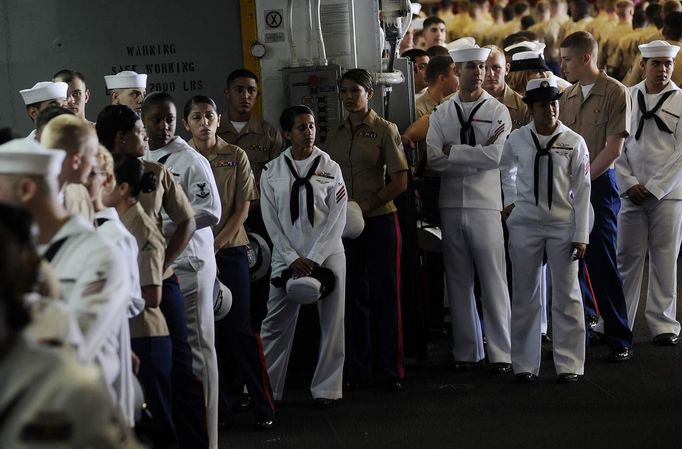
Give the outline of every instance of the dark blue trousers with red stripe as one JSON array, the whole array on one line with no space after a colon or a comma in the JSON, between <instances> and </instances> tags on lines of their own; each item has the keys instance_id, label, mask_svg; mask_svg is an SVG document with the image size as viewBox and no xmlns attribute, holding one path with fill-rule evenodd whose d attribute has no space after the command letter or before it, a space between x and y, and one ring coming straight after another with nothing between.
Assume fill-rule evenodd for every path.
<instances>
[{"instance_id":1,"label":"dark blue trousers with red stripe","mask_svg":"<svg viewBox=\"0 0 682 449\"><path fill-rule=\"evenodd\" d=\"M345 322L346 354L346 378L360 380L372 379L373 359L378 361L377 371L381 371L385 379L404 378L404 370L401 309L400 304L400 268L401 236L396 213L392 213L365 219L365 227L363 233L355 240L344 240L347 262L347 280ZM376 347L377 355L373 356L372 347Z\"/></svg>"},{"instance_id":2,"label":"dark blue trousers with red stripe","mask_svg":"<svg viewBox=\"0 0 682 449\"><path fill-rule=\"evenodd\" d=\"M173 417L180 447L184 449L195 448L208 448L207 419L202 381L195 376L192 370L192 354L188 340L184 298L181 292L176 274L163 280L161 310L166 320L171 339L172 349L172 364L171 373Z\"/></svg>"},{"instance_id":3,"label":"dark blue trousers with red stripe","mask_svg":"<svg viewBox=\"0 0 682 449\"><path fill-rule=\"evenodd\" d=\"M216 254L219 280L230 289L232 296L232 306L226 317L216 323L216 347L219 364L219 370L222 374L222 361L226 358L225 353L230 352L229 360L234 360L251 396L254 411L259 418L273 417L275 409L273 397L264 357L262 343L259 335L253 332L251 327L250 304L250 283L247 250L245 246L220 249ZM221 391L221 410L226 411L226 401Z\"/></svg>"},{"instance_id":4,"label":"dark blue trousers with red stripe","mask_svg":"<svg viewBox=\"0 0 682 449\"><path fill-rule=\"evenodd\" d=\"M611 349L630 348L632 344L633 335L628 323L627 312L623 289L623 282L617 268L616 250L617 236L617 217L620 207L620 199L614 170L610 169L592 181L591 200L595 217L593 229L591 233L584 261L588 269L592 292L583 292L584 296L593 292L600 315L604 322L604 331ZM588 285L586 281L581 281L581 286ZM583 274L587 270L580 270Z\"/></svg>"}]
</instances>

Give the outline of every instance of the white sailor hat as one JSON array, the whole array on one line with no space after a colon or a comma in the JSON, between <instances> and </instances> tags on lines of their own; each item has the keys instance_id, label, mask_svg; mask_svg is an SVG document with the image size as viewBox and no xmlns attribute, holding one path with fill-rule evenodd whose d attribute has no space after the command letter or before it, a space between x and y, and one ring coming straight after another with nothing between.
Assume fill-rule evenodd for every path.
<instances>
[{"instance_id":1,"label":"white sailor hat","mask_svg":"<svg viewBox=\"0 0 682 449\"><path fill-rule=\"evenodd\" d=\"M33 104L55 99L67 97L68 85L67 83L62 82L42 81L37 83L31 89L24 89L19 91L26 106Z\"/></svg>"},{"instance_id":2,"label":"white sailor hat","mask_svg":"<svg viewBox=\"0 0 682 449\"><path fill-rule=\"evenodd\" d=\"M511 63L510 64L510 72L534 70L543 71L550 71L546 64L541 51L524 51L513 54Z\"/></svg>"},{"instance_id":3,"label":"white sailor hat","mask_svg":"<svg viewBox=\"0 0 682 449\"><path fill-rule=\"evenodd\" d=\"M232 298L232 294L230 289L216 278L216 282L214 290L214 317L215 321L221 320L227 315L231 308L233 299Z\"/></svg>"},{"instance_id":4,"label":"white sailor hat","mask_svg":"<svg viewBox=\"0 0 682 449\"><path fill-rule=\"evenodd\" d=\"M104 76L107 89L109 90L114 89L118 89L137 88L146 89L147 74L139 74L133 71L123 71L113 75L108 75Z\"/></svg>"},{"instance_id":5,"label":"white sailor hat","mask_svg":"<svg viewBox=\"0 0 682 449\"><path fill-rule=\"evenodd\" d=\"M466 44L449 51L451 57L455 63L474 61L486 61L488 57L491 50L488 48L480 48L477 44L467 45Z\"/></svg>"},{"instance_id":6,"label":"white sailor hat","mask_svg":"<svg viewBox=\"0 0 682 449\"><path fill-rule=\"evenodd\" d=\"M507 53L512 52L513 50L522 49L520 51L533 51L542 54L546 46L545 44L540 42L534 41L523 41L511 45L504 48L504 52Z\"/></svg>"},{"instance_id":7,"label":"white sailor hat","mask_svg":"<svg viewBox=\"0 0 682 449\"><path fill-rule=\"evenodd\" d=\"M66 154L63 150L49 150L45 148L33 139L14 139L0 146L0 174L12 174L46 176L55 176L59 174L61 170L63 160Z\"/></svg>"},{"instance_id":8,"label":"white sailor hat","mask_svg":"<svg viewBox=\"0 0 682 449\"><path fill-rule=\"evenodd\" d=\"M654 40L654 41L644 44L638 46L643 58L651 58L660 57L675 58L681 47L674 45L662 40Z\"/></svg>"},{"instance_id":9,"label":"white sailor hat","mask_svg":"<svg viewBox=\"0 0 682 449\"><path fill-rule=\"evenodd\" d=\"M412 2L410 5L410 9L412 14L414 15L418 15L421 12L422 6L420 3L416 2Z\"/></svg>"},{"instance_id":10,"label":"white sailor hat","mask_svg":"<svg viewBox=\"0 0 682 449\"><path fill-rule=\"evenodd\" d=\"M360 206L354 201L348 201L347 208L346 223L342 235L343 238L350 239L354 239L360 236L364 229L365 224Z\"/></svg>"},{"instance_id":11,"label":"white sailor hat","mask_svg":"<svg viewBox=\"0 0 682 449\"><path fill-rule=\"evenodd\" d=\"M528 104L538 101L545 102L556 100L561 96L561 92L558 87L556 79L552 78L541 78L537 79L532 79L528 81L526 88L525 96L523 97L523 101Z\"/></svg>"},{"instance_id":12,"label":"white sailor hat","mask_svg":"<svg viewBox=\"0 0 682 449\"><path fill-rule=\"evenodd\" d=\"M413 19L410 25L410 27L414 30L422 30L423 28L424 19L419 18L417 19Z\"/></svg>"},{"instance_id":13,"label":"white sailor hat","mask_svg":"<svg viewBox=\"0 0 682 449\"><path fill-rule=\"evenodd\" d=\"M286 280L286 290L287 296L290 300L299 304L306 305L313 304L327 295L335 288L335 278L333 272L328 268L319 266L314 268L311 276L300 277L295 279L293 277Z\"/></svg>"},{"instance_id":14,"label":"white sailor hat","mask_svg":"<svg viewBox=\"0 0 682 449\"><path fill-rule=\"evenodd\" d=\"M469 47L474 46L476 43L474 37L463 37L452 41L444 46L449 50L453 50L458 48Z\"/></svg>"}]
</instances>

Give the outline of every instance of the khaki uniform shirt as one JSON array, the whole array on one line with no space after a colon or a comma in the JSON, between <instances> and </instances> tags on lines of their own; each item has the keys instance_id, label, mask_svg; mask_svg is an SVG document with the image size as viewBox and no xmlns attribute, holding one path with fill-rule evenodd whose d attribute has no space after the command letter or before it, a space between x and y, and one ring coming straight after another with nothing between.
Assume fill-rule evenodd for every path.
<instances>
[{"instance_id":1,"label":"khaki uniform shirt","mask_svg":"<svg viewBox=\"0 0 682 449\"><path fill-rule=\"evenodd\" d=\"M227 143L218 136L216 146L212 154L207 158L215 178L220 198L222 214L219 223L213 227L214 236L219 233L233 214L237 203L257 200L259 195L247 155L242 149L237 146ZM248 238L243 224L234 237L225 244L223 248L248 245ZM196 149L193 139L187 143Z\"/></svg>"},{"instance_id":2,"label":"khaki uniform shirt","mask_svg":"<svg viewBox=\"0 0 682 449\"><path fill-rule=\"evenodd\" d=\"M124 213L121 217L121 221L131 234L135 237L138 247L138 259L140 286L161 286L163 281L163 265L165 253L165 241L163 236L152 219L145 213L142 207L138 202ZM153 308L145 307L142 313L129 320L131 338L167 336L169 332L166 321L159 308Z\"/></svg>"},{"instance_id":3,"label":"khaki uniform shirt","mask_svg":"<svg viewBox=\"0 0 682 449\"><path fill-rule=\"evenodd\" d=\"M523 101L521 96L507 85L503 95L502 102L507 108L511 117L512 127L512 131L528 124L531 120L530 112L527 105Z\"/></svg>"},{"instance_id":4,"label":"khaki uniform shirt","mask_svg":"<svg viewBox=\"0 0 682 449\"><path fill-rule=\"evenodd\" d=\"M642 56L640 52L637 56L622 82L626 86L631 87L644 80L644 71L642 67L641 68ZM670 80L677 85L682 87L682 57L677 56L674 60L673 72ZM670 40L666 41L673 45L682 46L682 42Z\"/></svg>"},{"instance_id":5,"label":"khaki uniform shirt","mask_svg":"<svg viewBox=\"0 0 682 449\"><path fill-rule=\"evenodd\" d=\"M586 17L576 22L572 20L567 21L561 26L559 34L558 41L559 47L562 41L568 36L575 32L580 31L584 31L587 26L594 20L592 17Z\"/></svg>"},{"instance_id":6,"label":"khaki uniform shirt","mask_svg":"<svg viewBox=\"0 0 682 449\"><path fill-rule=\"evenodd\" d=\"M473 22L473 20L467 11L458 13L450 20L446 21L446 25L447 41L450 42L466 35L462 34L463 29Z\"/></svg>"},{"instance_id":7,"label":"khaki uniform shirt","mask_svg":"<svg viewBox=\"0 0 682 449\"><path fill-rule=\"evenodd\" d=\"M588 32L599 42L603 40L604 36L610 32L616 25L618 23L616 19L604 12L600 12L592 21L585 26L584 31Z\"/></svg>"},{"instance_id":8,"label":"khaki uniform shirt","mask_svg":"<svg viewBox=\"0 0 682 449\"><path fill-rule=\"evenodd\" d=\"M183 189L177 183L172 172L161 164L152 161L142 160L145 171L151 171L157 176L157 185L154 191L147 193L141 193L138 199L140 204L145 212L156 224L159 231L163 234L161 210L165 210L168 215L174 223L178 224L194 217L194 213L193 208ZM164 274L164 279L173 274L170 266Z\"/></svg>"},{"instance_id":9,"label":"khaki uniform shirt","mask_svg":"<svg viewBox=\"0 0 682 449\"><path fill-rule=\"evenodd\" d=\"M615 68L620 69L622 62L622 53L618 53L618 46L621 39L631 33L633 29L630 22L620 22L607 34L604 35L602 40L599 42L598 65L602 67L610 66Z\"/></svg>"},{"instance_id":10,"label":"khaki uniform shirt","mask_svg":"<svg viewBox=\"0 0 682 449\"><path fill-rule=\"evenodd\" d=\"M546 46L544 51L545 59L557 59L557 51L554 51L559 47L558 38L561 25L559 21L551 18L550 20L537 23L527 29L529 31L535 33L540 41L545 43Z\"/></svg>"},{"instance_id":11,"label":"khaki uniform shirt","mask_svg":"<svg viewBox=\"0 0 682 449\"><path fill-rule=\"evenodd\" d=\"M259 181L262 170L266 163L278 157L285 147L283 138L280 132L274 127L267 122L253 115L240 132L237 132L229 119L223 121L216 134L226 142L237 146L245 151L250 163L257 185Z\"/></svg>"},{"instance_id":12,"label":"khaki uniform shirt","mask_svg":"<svg viewBox=\"0 0 682 449\"><path fill-rule=\"evenodd\" d=\"M95 217L95 211L88 190L82 184L67 184L64 188L64 206L69 214L78 214L85 218L88 223L94 223Z\"/></svg>"},{"instance_id":13,"label":"khaki uniform shirt","mask_svg":"<svg viewBox=\"0 0 682 449\"><path fill-rule=\"evenodd\" d=\"M364 119L361 125L353 129L349 121L345 120L338 128L333 128L327 140L327 151L330 155L341 167L343 178L346 184L350 200L359 202L370 198L385 187L385 175L409 170L399 132L396 125L378 116L374 111L370 110ZM393 201L388 202L367 213L366 217L380 216L396 211Z\"/></svg>"},{"instance_id":14,"label":"khaki uniform shirt","mask_svg":"<svg viewBox=\"0 0 682 449\"><path fill-rule=\"evenodd\" d=\"M415 102L416 114L416 120L426 115L429 115L433 110L439 103L430 93L427 88L424 94L419 97Z\"/></svg>"},{"instance_id":15,"label":"khaki uniform shirt","mask_svg":"<svg viewBox=\"0 0 682 449\"><path fill-rule=\"evenodd\" d=\"M630 98L627 88L614 79L601 72L585 100L583 96L580 83L576 83L565 91L560 99L560 121L582 136L586 142L589 150L591 162L602 151L605 145L607 135L622 135L626 138L630 131L630 123L631 109Z\"/></svg>"}]
</instances>

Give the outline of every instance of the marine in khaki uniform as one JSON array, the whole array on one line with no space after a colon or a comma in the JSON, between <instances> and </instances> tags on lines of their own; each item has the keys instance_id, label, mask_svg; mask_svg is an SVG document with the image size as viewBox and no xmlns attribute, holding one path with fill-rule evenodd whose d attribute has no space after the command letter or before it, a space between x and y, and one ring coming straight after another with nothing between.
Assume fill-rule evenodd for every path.
<instances>
[{"instance_id":1,"label":"marine in khaki uniform","mask_svg":"<svg viewBox=\"0 0 682 449\"><path fill-rule=\"evenodd\" d=\"M598 65L599 69L606 69L608 74L617 74L620 73L622 61L618 58L622 58L622 52L620 56L617 50L620 40L632 32L632 20L634 12L634 4L629 0L620 0L616 6L616 12L618 20L614 28L609 32L604 34L599 42Z\"/></svg>"},{"instance_id":2,"label":"marine in khaki uniform","mask_svg":"<svg viewBox=\"0 0 682 449\"><path fill-rule=\"evenodd\" d=\"M429 84L424 94L419 97L416 101L416 118L418 119L431 113L436 106L446 97L457 91L458 79L454 72L454 64L449 56L438 56L430 60L426 70L426 79Z\"/></svg>"},{"instance_id":3,"label":"marine in khaki uniform","mask_svg":"<svg viewBox=\"0 0 682 449\"><path fill-rule=\"evenodd\" d=\"M561 44L562 70L568 80L576 83L564 92L560 101L560 116L561 122L582 136L586 141L590 155L590 169L592 185L591 200L595 215L594 224L585 258L585 265L588 269L592 289L588 289L584 266L581 272L581 285L584 296L589 296L587 291L594 292L594 298L585 301L595 300L604 323L605 336L610 347L609 360L614 362L625 361L631 359L632 335L628 322L622 280L615 265L616 255L616 217L621 204L615 177L614 163L621 153L624 141L630 132L631 105L626 87L597 69L597 44L589 33L579 32L567 37ZM586 306L586 314L594 314L593 310Z\"/></svg>"},{"instance_id":4,"label":"marine in khaki uniform","mask_svg":"<svg viewBox=\"0 0 682 449\"><path fill-rule=\"evenodd\" d=\"M374 93L371 75L364 69L351 69L343 75L340 85L340 98L348 114L347 120L333 130L327 142L327 150L332 159L339 164L345 181L349 199L358 203L365 219L364 231L358 238L345 241L347 274L346 315L346 351L345 381L350 389L365 385L373 376L373 360L379 360L377 371L381 371L388 391L401 391L404 372L400 294L400 229L393 199L407 189L408 167L400 137L396 125L381 118L369 106L369 100ZM372 336L376 337L378 354L373 357L371 348Z\"/></svg>"},{"instance_id":5,"label":"marine in khaki uniform","mask_svg":"<svg viewBox=\"0 0 682 449\"><path fill-rule=\"evenodd\" d=\"M167 240L163 264L164 269L162 291L162 300L160 308L166 320L172 341L173 358L172 371L172 380L174 420L179 441L181 447L208 447L208 436L206 428L206 411L202 384L192 371L192 356L187 334L187 321L185 313L185 299L181 293L177 277L170 266L187 245L194 232L196 225L192 206L183 190L175 180L170 170L157 162L143 160L144 170L154 173L157 183L152 191L139 193L138 202ZM141 119L130 107L123 105L108 105L98 114L96 126L99 140L112 154L123 153L138 157L143 155L148 140ZM161 214L162 209L175 226L164 233Z\"/></svg>"},{"instance_id":6,"label":"marine in khaki uniform","mask_svg":"<svg viewBox=\"0 0 682 449\"><path fill-rule=\"evenodd\" d=\"M491 50L486 62L485 73L485 77L483 83L483 89L497 100L506 106L510 114L512 126L512 131L530 122L530 115L527 104L523 102L523 98L505 83L505 77L509 68L504 53L499 47L493 46L485 46Z\"/></svg>"},{"instance_id":7,"label":"marine in khaki uniform","mask_svg":"<svg viewBox=\"0 0 682 449\"><path fill-rule=\"evenodd\" d=\"M228 111L226 119L222 121L217 133L225 142L236 145L245 151L249 159L257 185L262 171L265 164L279 155L283 149L284 143L280 132L273 126L253 113L258 93L258 80L255 74L245 69L238 69L229 75L225 93L228 104Z\"/></svg>"},{"instance_id":8,"label":"marine in khaki uniform","mask_svg":"<svg viewBox=\"0 0 682 449\"><path fill-rule=\"evenodd\" d=\"M256 428L267 431L275 426L275 408L260 336L251 330L250 304L251 296L247 247L249 242L244 226L251 202L260 198L246 152L216 136L216 132L221 120L215 102L207 96L193 96L185 105L183 124L186 130L191 132L193 137L188 143L208 160L216 182L222 213L219 222L213 226L215 259L217 266L217 278L232 292L232 307L225 318L216 322L216 349L221 373L226 373L226 361L235 361L251 397L256 419ZM222 417L227 412L228 406L224 391L220 391Z\"/></svg>"},{"instance_id":9,"label":"marine in khaki uniform","mask_svg":"<svg viewBox=\"0 0 682 449\"><path fill-rule=\"evenodd\" d=\"M465 36L461 33L463 29L472 23L472 19L469 14L470 2L466 0L458 1L458 12L450 19L445 22L448 42L453 41L460 37Z\"/></svg>"},{"instance_id":10,"label":"marine in khaki uniform","mask_svg":"<svg viewBox=\"0 0 682 449\"><path fill-rule=\"evenodd\" d=\"M606 35L614 28L618 21L615 11L616 7L616 2L619 0L600 0L595 3L599 11L599 12L592 22L587 24L584 30L590 33L600 43Z\"/></svg>"}]
</instances>

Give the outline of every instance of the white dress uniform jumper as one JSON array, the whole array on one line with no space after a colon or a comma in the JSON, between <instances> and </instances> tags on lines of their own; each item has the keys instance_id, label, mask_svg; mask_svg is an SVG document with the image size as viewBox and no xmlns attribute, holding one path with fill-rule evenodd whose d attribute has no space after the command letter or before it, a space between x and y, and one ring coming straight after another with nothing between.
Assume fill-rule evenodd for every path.
<instances>
[{"instance_id":1,"label":"white dress uniform jumper","mask_svg":"<svg viewBox=\"0 0 682 449\"><path fill-rule=\"evenodd\" d=\"M680 334L680 324L676 318L677 292L677 258L682 240L682 126L679 121L682 116L682 91L671 81L659 94L646 94L645 80L630 89L633 104L632 129L637 131L626 140L624 151L616 163L617 180L624 197L618 219L618 267L623 278L629 325L633 327L639 301L645 260L647 253L649 257L649 274L646 309L645 314L648 326L653 336L665 333ZM644 186L652 195L641 205L634 204L627 196L626 191L637 184Z\"/></svg>"},{"instance_id":2,"label":"white dress uniform jumper","mask_svg":"<svg viewBox=\"0 0 682 449\"><path fill-rule=\"evenodd\" d=\"M589 153L583 138L559 122L552 135L540 135L533 122L511 133L505 145L500 167L504 192L505 205L516 205L507 220L510 237L510 253L512 261L513 281L511 332L513 372L539 374L541 354L541 302L544 298L540 295L543 254L546 252L552 286L552 328L553 358L557 374L568 373L582 375L584 371L585 349L585 326L581 292L578 280L578 261L572 259L572 242L587 243L589 235L588 222L590 191Z\"/></svg>"},{"instance_id":3,"label":"white dress uniform jumper","mask_svg":"<svg viewBox=\"0 0 682 449\"><path fill-rule=\"evenodd\" d=\"M165 146L153 151L147 150L143 158L161 163L170 169L179 185L183 188L194 209L196 225L196 231L185 249L172 265L179 280L179 284L186 301L186 312L188 336L193 355L193 368L197 376L203 380L207 410L210 448L217 448L218 369L215 347L215 334L213 310L213 296L216 274L216 265L214 254L212 226L220 222L221 208L216 183L208 161L177 135ZM168 236L173 234L174 223L164 211L162 215L164 234Z\"/></svg>"},{"instance_id":4,"label":"white dress uniform jumper","mask_svg":"<svg viewBox=\"0 0 682 449\"><path fill-rule=\"evenodd\" d=\"M456 361L477 362L485 357L482 329L474 298L474 264L480 278L482 294L483 318L487 340L487 354L489 363L510 363L510 300L507 286L504 242L500 211L502 207L499 164L504 142L512 126L508 109L484 91L475 102L463 103L458 93L437 108L430 117L430 124L426 140L429 167L440 174L441 180L439 202L443 235L444 261L453 332L453 354ZM486 143L502 125L505 130L490 144Z\"/></svg>"},{"instance_id":5,"label":"white dress uniform jumper","mask_svg":"<svg viewBox=\"0 0 682 449\"><path fill-rule=\"evenodd\" d=\"M332 270L336 279L335 288L316 304L320 321L321 337L318 361L311 387L313 398L338 399L342 396L343 369L345 356L344 341L345 274L346 270L344 250L341 238L346 220L347 196L340 168L326 153L315 147L308 158L300 161L294 160L290 148L268 164L261 175L261 206L264 222L274 244L272 260L272 278L277 277L299 257L304 257ZM300 304L288 299L285 288L271 286L268 304L268 313L262 325L261 334L268 371L275 399L280 400L283 394L286 375Z\"/></svg>"}]
</instances>

